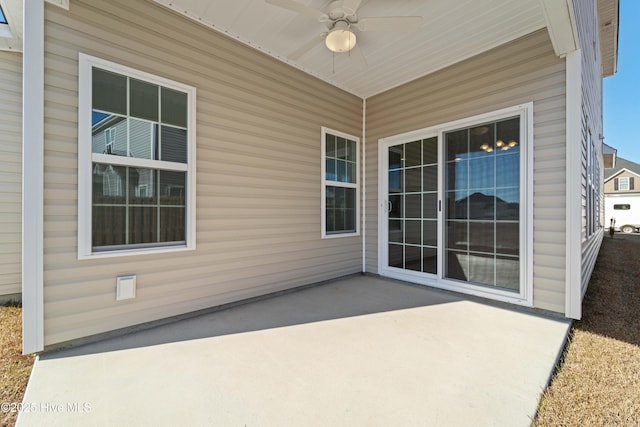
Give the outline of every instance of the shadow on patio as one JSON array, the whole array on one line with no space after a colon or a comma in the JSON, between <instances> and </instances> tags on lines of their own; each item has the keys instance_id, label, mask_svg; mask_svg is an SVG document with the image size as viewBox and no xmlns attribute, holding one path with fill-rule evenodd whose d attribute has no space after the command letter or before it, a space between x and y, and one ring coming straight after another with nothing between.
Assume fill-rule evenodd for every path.
<instances>
[{"instance_id":1,"label":"shadow on patio","mask_svg":"<svg viewBox=\"0 0 640 427\"><path fill-rule=\"evenodd\" d=\"M104 341L41 356L36 363L24 402L80 403L90 405L90 412L65 411L58 413L38 411L21 414L18 425L306 425L509 425L529 425L536 411L538 399L549 378L566 339L569 322L484 304L448 293L367 276L357 276Z\"/></svg>"},{"instance_id":2,"label":"shadow on patio","mask_svg":"<svg viewBox=\"0 0 640 427\"><path fill-rule=\"evenodd\" d=\"M353 276L344 280L332 281L326 284L265 298L150 328L68 349L45 353L41 358L46 359L120 350L204 338L209 338L221 336L351 317L462 301L463 297L429 288L388 280L381 280L365 276Z\"/></svg>"}]
</instances>

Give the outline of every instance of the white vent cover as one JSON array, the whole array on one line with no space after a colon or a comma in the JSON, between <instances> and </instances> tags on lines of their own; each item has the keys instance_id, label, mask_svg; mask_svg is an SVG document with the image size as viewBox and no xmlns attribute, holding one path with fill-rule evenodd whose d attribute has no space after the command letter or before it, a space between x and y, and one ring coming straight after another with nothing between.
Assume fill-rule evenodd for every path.
<instances>
[{"instance_id":1,"label":"white vent cover","mask_svg":"<svg viewBox=\"0 0 640 427\"><path fill-rule=\"evenodd\" d=\"M121 276L117 277L116 290L116 300L132 299L136 297L136 275L131 275L129 276Z\"/></svg>"}]
</instances>

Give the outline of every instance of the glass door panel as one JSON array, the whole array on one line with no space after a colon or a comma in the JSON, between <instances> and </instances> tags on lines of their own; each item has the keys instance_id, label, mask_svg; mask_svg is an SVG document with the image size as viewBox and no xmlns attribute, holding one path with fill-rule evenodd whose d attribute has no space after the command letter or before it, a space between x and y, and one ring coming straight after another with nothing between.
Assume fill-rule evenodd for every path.
<instances>
[{"instance_id":1,"label":"glass door panel","mask_svg":"<svg viewBox=\"0 0 640 427\"><path fill-rule=\"evenodd\" d=\"M432 274L437 274L438 194L438 144L437 137L431 138L393 146L388 148L388 247L388 266L397 268Z\"/></svg>"},{"instance_id":2,"label":"glass door panel","mask_svg":"<svg viewBox=\"0 0 640 427\"><path fill-rule=\"evenodd\" d=\"M445 236L444 277L457 280L519 292L519 266L520 260L519 247L520 199L519 176L520 153L519 148L520 118L513 118L444 133L445 181Z\"/></svg>"}]
</instances>

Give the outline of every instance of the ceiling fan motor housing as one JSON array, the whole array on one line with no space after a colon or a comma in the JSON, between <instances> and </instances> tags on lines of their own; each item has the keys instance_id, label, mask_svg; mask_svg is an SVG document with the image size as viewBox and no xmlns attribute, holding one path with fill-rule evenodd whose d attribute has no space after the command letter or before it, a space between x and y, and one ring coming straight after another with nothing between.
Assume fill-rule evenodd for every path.
<instances>
[{"instance_id":1,"label":"ceiling fan motor housing","mask_svg":"<svg viewBox=\"0 0 640 427\"><path fill-rule=\"evenodd\" d=\"M329 22L327 23L338 23L335 21L343 21L349 24L353 24L357 22L356 10L350 10L343 8L343 1L339 0L331 3L328 7L328 11L327 15Z\"/></svg>"}]
</instances>

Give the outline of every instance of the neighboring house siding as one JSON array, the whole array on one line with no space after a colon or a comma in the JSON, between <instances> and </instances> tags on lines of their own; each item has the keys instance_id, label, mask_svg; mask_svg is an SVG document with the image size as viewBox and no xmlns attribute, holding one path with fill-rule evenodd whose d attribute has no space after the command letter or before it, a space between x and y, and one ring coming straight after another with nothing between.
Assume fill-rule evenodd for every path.
<instances>
[{"instance_id":1,"label":"neighboring house siding","mask_svg":"<svg viewBox=\"0 0 640 427\"><path fill-rule=\"evenodd\" d=\"M565 223L565 154L565 61L555 56L547 31L542 30L402 86L368 99L366 114L367 164L366 270L375 274L378 270L378 158L378 139L528 102L534 101L534 199L533 203L534 215L534 260L534 305L539 308L564 313Z\"/></svg>"},{"instance_id":2,"label":"neighboring house siding","mask_svg":"<svg viewBox=\"0 0 640 427\"><path fill-rule=\"evenodd\" d=\"M320 126L360 136L362 120L362 100L196 23L147 1L73 1L69 12L47 4L45 11L45 88L44 307L44 346L362 271L362 237L320 239L321 165ZM197 250L175 253L83 260L77 260L77 188L78 52L82 52L194 86L197 90ZM137 274L137 298L117 303L115 296L116 275Z\"/></svg>"},{"instance_id":3,"label":"neighboring house siding","mask_svg":"<svg viewBox=\"0 0 640 427\"><path fill-rule=\"evenodd\" d=\"M603 132L602 123L602 67L598 34L597 1L574 0L574 9L577 23L582 59L582 141L581 171L582 193L582 232L581 277L582 293L585 293L597 256L603 236L603 231L602 227L596 227L595 233L588 233L588 219L593 216L601 226L604 220L603 215L604 198L602 185L604 168L602 156L602 146L600 136ZM600 167L600 174L598 178L597 189L601 202L599 211L596 205L589 206L587 195L589 190L587 183L588 169L589 135L590 133L595 155Z\"/></svg>"},{"instance_id":4,"label":"neighboring house siding","mask_svg":"<svg viewBox=\"0 0 640 427\"><path fill-rule=\"evenodd\" d=\"M613 178L604 183L604 194L616 194L627 195L636 194L640 193L640 175L638 175L628 171L622 171ZM616 178L629 178L630 188L626 190L616 189ZM632 184L633 188L631 188Z\"/></svg>"},{"instance_id":5,"label":"neighboring house siding","mask_svg":"<svg viewBox=\"0 0 640 427\"><path fill-rule=\"evenodd\" d=\"M0 51L0 175L2 183L0 190L0 296L21 293L21 234L22 220L21 216L22 146L22 53Z\"/></svg>"}]
</instances>

